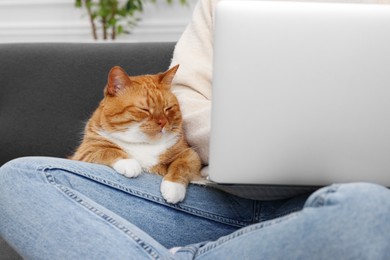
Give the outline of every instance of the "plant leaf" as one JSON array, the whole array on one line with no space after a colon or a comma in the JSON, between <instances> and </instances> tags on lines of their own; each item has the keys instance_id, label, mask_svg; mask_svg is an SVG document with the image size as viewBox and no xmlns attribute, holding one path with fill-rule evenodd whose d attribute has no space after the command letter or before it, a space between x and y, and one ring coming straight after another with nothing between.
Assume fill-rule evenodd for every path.
<instances>
[{"instance_id":1,"label":"plant leaf","mask_svg":"<svg viewBox=\"0 0 390 260\"><path fill-rule=\"evenodd\" d=\"M82 7L82 3L81 0L76 0L75 3L75 7L79 8Z\"/></svg>"}]
</instances>

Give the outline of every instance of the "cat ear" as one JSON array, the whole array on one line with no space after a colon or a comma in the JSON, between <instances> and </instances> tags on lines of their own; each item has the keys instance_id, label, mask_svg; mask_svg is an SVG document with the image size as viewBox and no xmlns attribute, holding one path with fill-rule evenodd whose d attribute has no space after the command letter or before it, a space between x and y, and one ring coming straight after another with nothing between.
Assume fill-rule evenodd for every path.
<instances>
[{"instance_id":1,"label":"cat ear","mask_svg":"<svg viewBox=\"0 0 390 260\"><path fill-rule=\"evenodd\" d=\"M179 65L177 65L173 67L172 68L165 72L160 74L160 82L163 87L170 90L171 84L176 73L179 67Z\"/></svg>"},{"instance_id":2,"label":"cat ear","mask_svg":"<svg viewBox=\"0 0 390 260\"><path fill-rule=\"evenodd\" d=\"M117 93L126 87L126 86L131 84L131 82L128 75L121 67L117 66L115 66L110 70L108 78L108 82L106 90L106 93L113 96L117 95Z\"/></svg>"}]
</instances>

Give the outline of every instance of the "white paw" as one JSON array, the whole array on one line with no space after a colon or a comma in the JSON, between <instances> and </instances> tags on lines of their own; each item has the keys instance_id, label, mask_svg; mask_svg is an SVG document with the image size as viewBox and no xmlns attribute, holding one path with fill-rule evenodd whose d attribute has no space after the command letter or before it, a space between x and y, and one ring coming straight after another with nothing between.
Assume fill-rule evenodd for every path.
<instances>
[{"instance_id":1,"label":"white paw","mask_svg":"<svg viewBox=\"0 0 390 260\"><path fill-rule=\"evenodd\" d=\"M162 195L167 202L170 203L175 204L184 200L186 192L186 187L182 184L169 181L163 180L161 184L161 188L160 188Z\"/></svg>"},{"instance_id":2,"label":"white paw","mask_svg":"<svg viewBox=\"0 0 390 260\"><path fill-rule=\"evenodd\" d=\"M134 159L121 159L117 161L112 165L112 166L117 172L129 178L131 178L136 177L142 173L142 168L138 161Z\"/></svg>"}]
</instances>

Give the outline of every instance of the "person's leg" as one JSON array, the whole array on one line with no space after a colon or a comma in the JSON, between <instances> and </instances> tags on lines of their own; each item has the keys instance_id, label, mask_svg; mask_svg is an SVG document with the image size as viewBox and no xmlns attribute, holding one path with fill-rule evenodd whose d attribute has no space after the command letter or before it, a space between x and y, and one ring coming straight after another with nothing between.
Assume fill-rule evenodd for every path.
<instances>
[{"instance_id":1,"label":"person's leg","mask_svg":"<svg viewBox=\"0 0 390 260\"><path fill-rule=\"evenodd\" d=\"M157 258L167 259L172 257L168 250L141 230L118 215L95 202L72 188L59 182L53 172L41 169L39 175L33 160L22 168L17 165L23 161L15 161L1 168L0 181L0 233L17 251L23 258L30 259L131 259L138 255L140 259ZM62 181L67 182L66 175Z\"/></svg>"},{"instance_id":2,"label":"person's leg","mask_svg":"<svg viewBox=\"0 0 390 260\"><path fill-rule=\"evenodd\" d=\"M190 184L186 200L178 205L167 204L162 198L159 191L161 177L149 174L145 174L131 180L118 174L110 168L105 166L53 158L30 157L12 161L0 168L0 217L2 221L0 225L1 235L22 254L29 256L34 253L41 256L40 250L50 252L61 245L62 250L69 251L71 247L73 254L87 252L97 244L101 245L101 239L109 240L108 247L116 243L109 235L105 238L98 234L100 224L113 231L112 237L115 237L115 229L118 233L117 222L127 230L131 230L134 225L152 237L165 247L181 246L206 240L214 240L252 223L277 217L301 209L305 200L305 196L283 201L264 202L241 199L216 190ZM106 252L107 257L111 255L107 247L98 247ZM45 240L50 240L51 244L41 243ZM123 242L120 235L116 238Z\"/></svg>"},{"instance_id":3,"label":"person's leg","mask_svg":"<svg viewBox=\"0 0 390 260\"><path fill-rule=\"evenodd\" d=\"M216 241L182 248L175 254L179 256L194 257L198 259L221 259L227 257L231 259L371 259L388 259L390 252L390 190L378 185L362 183L351 183L353 184L334 185L320 189L309 197L303 210L280 218L252 225L237 231Z\"/></svg>"}]
</instances>

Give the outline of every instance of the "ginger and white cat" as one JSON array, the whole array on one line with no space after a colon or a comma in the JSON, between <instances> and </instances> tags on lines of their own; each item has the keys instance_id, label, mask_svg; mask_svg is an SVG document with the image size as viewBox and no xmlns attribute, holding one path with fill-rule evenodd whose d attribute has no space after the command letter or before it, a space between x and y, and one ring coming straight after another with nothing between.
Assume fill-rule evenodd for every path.
<instances>
[{"instance_id":1,"label":"ginger and white cat","mask_svg":"<svg viewBox=\"0 0 390 260\"><path fill-rule=\"evenodd\" d=\"M123 69L117 66L111 69L108 78L108 82L104 92L104 98L86 125L83 141L74 154L70 159L103 164L110 166L123 175L130 178L138 176L143 170L163 176L160 190L166 201L170 203L178 203L184 199L188 182L201 179L200 171L201 163L199 156L186 142L182 126L182 117L178 101L175 96L170 90L172 80L178 68L178 65L165 72L153 75L129 76Z\"/></svg>"}]
</instances>

